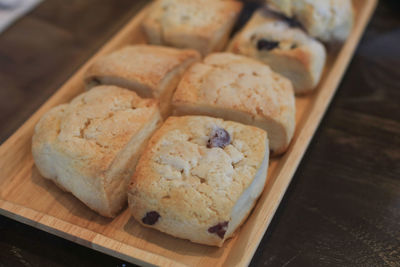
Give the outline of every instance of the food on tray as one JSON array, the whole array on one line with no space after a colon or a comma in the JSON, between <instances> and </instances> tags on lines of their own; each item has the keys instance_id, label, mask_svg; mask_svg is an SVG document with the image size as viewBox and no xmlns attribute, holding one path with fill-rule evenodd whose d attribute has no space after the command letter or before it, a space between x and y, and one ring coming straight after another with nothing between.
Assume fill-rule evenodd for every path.
<instances>
[{"instance_id":1,"label":"food on tray","mask_svg":"<svg viewBox=\"0 0 400 267\"><path fill-rule=\"evenodd\" d=\"M252 18L241 32L236 35L230 45L229 51L251 57L259 60L267 64L275 71L291 80L296 94L306 93L312 91L319 83L324 67L326 59L326 52L324 46L318 41L309 36L300 28L294 27L285 19L264 9L260 9L254 14Z\"/></svg>"},{"instance_id":2,"label":"food on tray","mask_svg":"<svg viewBox=\"0 0 400 267\"><path fill-rule=\"evenodd\" d=\"M186 116L184 117L169 117L160 129L151 138L138 164L129 188L128 195L129 208L134 218L144 226L153 228L177 237L208 245L222 246L225 240L233 235L235 231L245 220L254 206L265 185L268 166L269 151L267 133L259 128L248 126L242 124L204 116Z\"/></svg>"},{"instance_id":3,"label":"food on tray","mask_svg":"<svg viewBox=\"0 0 400 267\"><path fill-rule=\"evenodd\" d=\"M185 70L192 64L200 59L200 55L197 51L188 49L183 50L158 46L144 45L134 45L125 47L110 54L99 58L90 66L85 75L85 79L89 87L101 84L110 85L115 85L135 91L139 96L147 98L157 98L160 102L160 106L161 114L165 117L169 114L171 98Z\"/></svg>"},{"instance_id":4,"label":"food on tray","mask_svg":"<svg viewBox=\"0 0 400 267\"><path fill-rule=\"evenodd\" d=\"M192 48L198 50L204 55L214 51L220 51L224 49L230 34L242 8L242 3L235 1L197 0L157 0L148 15L143 22L142 26L150 44L166 45L181 48Z\"/></svg>"},{"instance_id":5,"label":"food on tray","mask_svg":"<svg viewBox=\"0 0 400 267\"><path fill-rule=\"evenodd\" d=\"M352 0L265 0L270 8L288 17L299 21L311 36L315 37L327 42L338 41L344 41L349 35L353 27L354 13L352 2Z\"/></svg>"},{"instance_id":6,"label":"food on tray","mask_svg":"<svg viewBox=\"0 0 400 267\"><path fill-rule=\"evenodd\" d=\"M74 98L69 104L63 104L52 109L43 116L35 127L32 145L32 151L35 163L39 171L44 177L54 181L62 189L70 192L92 209L107 217L114 217L127 203L127 188L139 156L150 136L161 123L157 101L153 99L143 99L137 96L134 92L113 86L99 86Z\"/></svg>"},{"instance_id":7,"label":"food on tray","mask_svg":"<svg viewBox=\"0 0 400 267\"><path fill-rule=\"evenodd\" d=\"M221 118L259 127L267 131L269 138L271 151L275 154L283 153L287 148L293 136L295 125L295 99L291 81L274 72L266 65L253 59L229 53L214 53L205 58L203 62L194 64L185 74L174 95L172 103L175 115L206 115Z\"/></svg>"}]
</instances>

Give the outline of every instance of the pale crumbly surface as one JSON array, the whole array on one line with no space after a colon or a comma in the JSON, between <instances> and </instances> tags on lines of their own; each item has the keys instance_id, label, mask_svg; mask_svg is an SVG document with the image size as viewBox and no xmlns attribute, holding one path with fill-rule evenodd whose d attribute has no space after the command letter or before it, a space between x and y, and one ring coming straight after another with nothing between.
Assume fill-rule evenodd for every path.
<instances>
[{"instance_id":1,"label":"pale crumbly surface","mask_svg":"<svg viewBox=\"0 0 400 267\"><path fill-rule=\"evenodd\" d=\"M270 139L270 148L277 154L284 152L292 138L295 126L295 98L291 82L282 76L272 71L269 66L250 58L229 53L214 53L205 58L204 62L195 64L186 72L175 93L172 102L176 115L208 115L257 126L267 131Z\"/></svg>"},{"instance_id":2,"label":"pale crumbly surface","mask_svg":"<svg viewBox=\"0 0 400 267\"><path fill-rule=\"evenodd\" d=\"M354 12L352 0L265 0L271 8L286 15L287 17L294 18L302 24L311 36L315 37L327 42L338 41L344 41L349 35L352 29L354 20Z\"/></svg>"},{"instance_id":3,"label":"pale crumbly surface","mask_svg":"<svg viewBox=\"0 0 400 267\"><path fill-rule=\"evenodd\" d=\"M98 59L90 66L85 75L86 84L88 88L101 84L119 86L136 92L139 96L149 98L155 98L159 100L161 114L165 119L170 113L170 105L172 96L180 80L187 68L195 62L200 60L201 56L196 50L188 49L178 49L158 46L146 45L135 45L131 46L127 46L110 54Z\"/></svg>"},{"instance_id":4,"label":"pale crumbly surface","mask_svg":"<svg viewBox=\"0 0 400 267\"><path fill-rule=\"evenodd\" d=\"M259 189L244 213L245 217L240 219L240 223L245 219L254 205L265 184L266 169L268 165L268 141L266 132L257 128L219 119L202 116L186 116L182 117L169 117L160 129L152 137L139 162L131 183L128 198L131 211L136 220L143 224L142 220L148 212L156 211L161 217L152 226L144 224L177 237L186 239L203 244L221 246L225 239L229 238L240 224L230 221L237 214L232 214L234 207L246 189L250 187L260 168L264 168L262 173L263 177L257 187ZM223 148L218 147L208 148L206 144L215 128L223 128L229 133L231 140L230 144ZM210 233L209 228L224 222L235 224L235 229L229 229L223 238L214 233Z\"/></svg>"},{"instance_id":5,"label":"pale crumbly surface","mask_svg":"<svg viewBox=\"0 0 400 267\"><path fill-rule=\"evenodd\" d=\"M131 91L112 86L99 86L74 98L70 103L53 108L42 117L36 126L33 137L32 150L36 165L43 176L52 180L65 190L70 191L87 205L101 214L105 216L113 217L126 204L126 188L135 166L137 157L143 146L133 143L136 141L145 142L161 122L157 101L150 99L142 99Z\"/></svg>"},{"instance_id":6,"label":"pale crumbly surface","mask_svg":"<svg viewBox=\"0 0 400 267\"><path fill-rule=\"evenodd\" d=\"M183 48L191 48L196 49L205 55L213 51L218 51L222 50L228 41L229 35L242 8L242 2L234 1L196 0L158 0L143 23L143 28L147 36L150 43L166 45Z\"/></svg>"},{"instance_id":7,"label":"pale crumbly surface","mask_svg":"<svg viewBox=\"0 0 400 267\"><path fill-rule=\"evenodd\" d=\"M235 36L230 45L229 51L251 57L259 60L267 64L275 71L290 79L293 84L296 93L299 94L312 91L319 84L326 60L326 52L324 47L320 42L309 36L301 29L297 27L293 27L284 19L264 9L259 9L253 16L242 31ZM260 42L268 42L276 44L276 47L265 48L259 47Z\"/></svg>"},{"instance_id":8,"label":"pale crumbly surface","mask_svg":"<svg viewBox=\"0 0 400 267\"><path fill-rule=\"evenodd\" d=\"M177 49L159 46L147 45L134 45L132 46L127 46L108 55L99 58L90 66L85 75L85 80L89 82L94 78L97 79L100 77L114 77L121 78L147 88L149 95L158 98L168 86L164 82L169 73L183 67L181 71L176 72L175 75L181 76L186 68L193 62L200 60L200 55L197 51L189 49ZM127 88L133 90L135 88Z\"/></svg>"}]
</instances>

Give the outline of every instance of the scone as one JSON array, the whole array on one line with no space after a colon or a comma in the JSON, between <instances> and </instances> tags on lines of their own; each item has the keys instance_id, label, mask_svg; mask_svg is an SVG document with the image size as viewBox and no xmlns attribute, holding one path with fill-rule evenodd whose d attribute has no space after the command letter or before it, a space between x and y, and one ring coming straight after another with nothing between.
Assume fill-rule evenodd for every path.
<instances>
[{"instance_id":1,"label":"scone","mask_svg":"<svg viewBox=\"0 0 400 267\"><path fill-rule=\"evenodd\" d=\"M139 96L147 98L155 98L159 100L161 114L165 117L169 114L171 98L185 70L192 64L200 59L200 54L194 50L183 50L158 46L142 45L136 45L132 46L128 46L96 60L88 69L84 77L89 88L100 84L107 85L115 85L135 91Z\"/></svg>"},{"instance_id":2,"label":"scone","mask_svg":"<svg viewBox=\"0 0 400 267\"><path fill-rule=\"evenodd\" d=\"M312 91L319 83L324 67L326 60L326 52L324 47L321 43L307 35L302 29L293 27L285 20L264 9L259 9L254 15L242 31L236 35L229 47L229 51L251 57L259 60L267 64L275 71L291 80L296 94L302 94Z\"/></svg>"},{"instance_id":3,"label":"scone","mask_svg":"<svg viewBox=\"0 0 400 267\"><path fill-rule=\"evenodd\" d=\"M269 7L274 10L300 22L311 36L327 42L337 41L341 42L346 40L352 30L354 18L354 12L352 2L352 0L266 0Z\"/></svg>"},{"instance_id":4,"label":"scone","mask_svg":"<svg viewBox=\"0 0 400 267\"><path fill-rule=\"evenodd\" d=\"M32 145L33 158L38 169L42 176L53 181L65 191L69 191L89 207L104 216L113 217L126 205L128 184L133 173L140 153L153 132L161 123L157 101L152 99L142 99L131 91L112 86L99 86L74 98L69 104L63 104L52 109L43 116L35 127Z\"/></svg>"},{"instance_id":5,"label":"scone","mask_svg":"<svg viewBox=\"0 0 400 267\"><path fill-rule=\"evenodd\" d=\"M128 193L129 208L134 218L144 226L153 228L179 238L187 239L197 243L216 246L222 246L225 240L232 236L237 229L246 219L264 188L267 174L269 153L267 133L258 128L210 117L194 116L185 117L169 117L160 129L154 134L140 159L130 185Z\"/></svg>"},{"instance_id":6,"label":"scone","mask_svg":"<svg viewBox=\"0 0 400 267\"><path fill-rule=\"evenodd\" d=\"M144 20L142 26L144 31L148 38L149 43L154 44L171 46L181 48L192 48L198 50L202 55L206 55L211 52L223 50L228 41L229 36L242 8L242 3L235 1L197 0L157 0L152 9Z\"/></svg>"},{"instance_id":7,"label":"scone","mask_svg":"<svg viewBox=\"0 0 400 267\"><path fill-rule=\"evenodd\" d=\"M274 72L266 65L253 59L229 53L214 53L205 58L204 62L194 64L185 74L174 95L172 103L175 115L206 115L221 118L259 127L269 132L270 148L274 155L282 154L287 148L293 136L295 125L295 99L291 81Z\"/></svg>"}]
</instances>

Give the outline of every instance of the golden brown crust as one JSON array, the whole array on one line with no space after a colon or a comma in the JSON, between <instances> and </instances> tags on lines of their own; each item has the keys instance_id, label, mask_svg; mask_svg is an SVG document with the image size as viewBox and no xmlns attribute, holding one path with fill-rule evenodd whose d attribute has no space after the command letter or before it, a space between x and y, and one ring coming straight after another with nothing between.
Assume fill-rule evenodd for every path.
<instances>
[{"instance_id":1,"label":"golden brown crust","mask_svg":"<svg viewBox=\"0 0 400 267\"><path fill-rule=\"evenodd\" d=\"M326 42L339 41L341 42L346 40L352 30L354 18L354 9L352 4L352 0L266 0L270 8L285 15L290 18L294 18L301 23L310 35Z\"/></svg>"},{"instance_id":2,"label":"golden brown crust","mask_svg":"<svg viewBox=\"0 0 400 267\"><path fill-rule=\"evenodd\" d=\"M262 130L255 127L247 126L241 124L203 116L186 116L184 117L169 117L160 129L153 135L138 164L130 186L128 197L132 215L143 224L142 220L148 212L156 211L162 217L152 227L180 238L188 239L194 242L211 245L221 245L235 230L228 231L226 236L221 237L207 230L221 222L230 221L236 215L232 213L235 205L245 190L250 187L260 168L266 168L265 156L268 160L268 142L266 133ZM207 147L207 143L214 128L225 129L231 137L231 143L223 148L217 147L211 148ZM264 169L263 176L258 187L262 188L251 200L257 199L265 183L266 169ZM247 210L246 216L255 203L251 203Z\"/></svg>"},{"instance_id":3,"label":"golden brown crust","mask_svg":"<svg viewBox=\"0 0 400 267\"><path fill-rule=\"evenodd\" d=\"M299 28L292 27L284 20L280 17L264 9L259 9L253 16L243 30L236 35L232 41L228 50L234 53L243 55L257 59L268 65L275 71L290 79L293 84L296 94L302 94L313 91L319 83L324 68L326 57L326 52L324 47L321 43L307 35L304 31ZM259 44L265 41L276 44L276 47L269 49L259 49Z\"/></svg>"},{"instance_id":4,"label":"golden brown crust","mask_svg":"<svg viewBox=\"0 0 400 267\"><path fill-rule=\"evenodd\" d=\"M172 48L148 45L136 45L134 46L127 46L110 54L96 60L88 69L85 76L85 80L89 81L94 78L105 76L106 77L115 77L122 78L141 85L147 87L153 97L157 97L162 94L163 87L161 86L166 76L173 71L188 62L194 62L199 60L200 56L197 51L189 49L181 50Z\"/></svg>"},{"instance_id":5,"label":"golden brown crust","mask_svg":"<svg viewBox=\"0 0 400 267\"><path fill-rule=\"evenodd\" d=\"M136 163L137 154L141 150L141 146L134 143L135 140L143 142L147 139L161 121L157 101L152 99L142 99L133 92L112 86L99 86L74 98L70 103L56 107L43 116L36 126L32 144L32 150L35 162L42 175L46 178L52 179L66 190L70 191L93 209L105 216L115 216L126 200L126 176L131 174Z\"/></svg>"},{"instance_id":6,"label":"golden brown crust","mask_svg":"<svg viewBox=\"0 0 400 267\"><path fill-rule=\"evenodd\" d=\"M179 49L148 45L135 45L133 46L127 46L110 54L98 59L90 66L85 75L85 79L88 86L100 84L109 85L116 85L134 91L142 97L158 99L160 104L160 111L164 118L170 114L170 104L172 96L183 74L188 67L201 58L200 54L197 51L189 49Z\"/></svg>"},{"instance_id":7,"label":"golden brown crust","mask_svg":"<svg viewBox=\"0 0 400 267\"><path fill-rule=\"evenodd\" d=\"M196 0L160 0L155 3L153 8L145 20L142 25L150 43L166 45L182 48L193 48L205 55L213 51L222 50L228 40L229 35L242 8L242 2L234 1Z\"/></svg>"},{"instance_id":8,"label":"golden brown crust","mask_svg":"<svg viewBox=\"0 0 400 267\"><path fill-rule=\"evenodd\" d=\"M174 95L172 103L177 115L207 115L232 120L259 127L267 131L270 137L270 148L277 154L284 152L290 142L293 135L295 123L295 103L292 85L287 79L275 73L267 66L253 59L228 53L214 53L205 58L204 62L194 64L184 75Z\"/></svg>"}]
</instances>

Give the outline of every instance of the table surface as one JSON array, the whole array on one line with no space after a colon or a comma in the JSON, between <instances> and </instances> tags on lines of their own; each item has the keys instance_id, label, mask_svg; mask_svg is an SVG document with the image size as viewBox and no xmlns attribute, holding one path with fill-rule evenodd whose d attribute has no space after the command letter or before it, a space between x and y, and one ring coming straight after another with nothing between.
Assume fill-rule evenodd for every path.
<instances>
[{"instance_id":1,"label":"table surface","mask_svg":"<svg viewBox=\"0 0 400 267\"><path fill-rule=\"evenodd\" d=\"M309 148L277 212L252 261L250 266L400 266L400 30L399 1L381 0L336 95ZM141 8L149 1L143 0L102 0L100 6L96 0L47 0L26 16L0 35L0 142L4 142L43 103L89 58ZM0 266L129 266L125 262L54 236L4 217L0 216Z\"/></svg>"}]
</instances>

